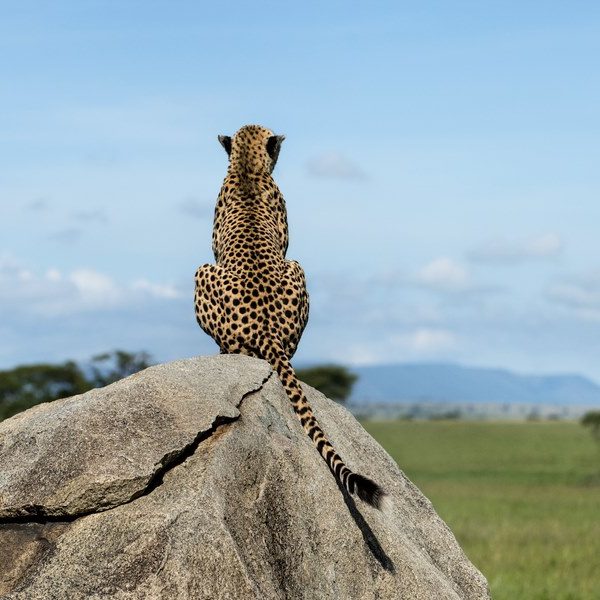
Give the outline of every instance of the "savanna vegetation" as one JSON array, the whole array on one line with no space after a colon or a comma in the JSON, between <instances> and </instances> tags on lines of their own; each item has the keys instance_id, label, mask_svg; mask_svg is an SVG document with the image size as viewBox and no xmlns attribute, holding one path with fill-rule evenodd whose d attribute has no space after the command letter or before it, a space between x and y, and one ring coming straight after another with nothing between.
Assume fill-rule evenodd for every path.
<instances>
[{"instance_id":1,"label":"savanna vegetation","mask_svg":"<svg viewBox=\"0 0 600 600\"><path fill-rule=\"evenodd\" d=\"M454 420L407 421L365 421L364 426L388 451L404 471L431 500L439 514L450 526L467 555L487 577L495 600L592 600L600 597L600 441L600 411L590 411L580 422L483 422ZM21 366L0 372L0 421L36 404L84 392L92 388L106 385L149 366L152 358L145 352L132 353L116 351L95 356L85 363L38 364ZM350 395L356 376L342 366L322 365L298 371L300 378L330 397L342 401Z\"/></svg>"},{"instance_id":2,"label":"savanna vegetation","mask_svg":"<svg viewBox=\"0 0 600 600\"><path fill-rule=\"evenodd\" d=\"M93 388L105 386L146 368L152 364L151 356L146 352L126 352L121 349L93 356L89 361L79 364L73 361L56 364L36 364L19 366L12 369L0 371L0 421L40 403L47 402L83 393ZM356 376L343 366L329 364L316 366L298 371L299 377L308 384L318 389L328 397L338 401L344 401L351 392Z\"/></svg>"},{"instance_id":3,"label":"savanna vegetation","mask_svg":"<svg viewBox=\"0 0 600 600\"><path fill-rule=\"evenodd\" d=\"M317 389L329 398L339 402L343 402L348 398L357 379L356 375L343 366L332 364L326 364L307 368L296 370L297 375L300 380Z\"/></svg>"},{"instance_id":4,"label":"savanna vegetation","mask_svg":"<svg viewBox=\"0 0 600 600\"><path fill-rule=\"evenodd\" d=\"M79 364L73 361L68 361L58 364L35 364L19 366L12 369L0 371L0 421L37 404L83 393L93 388L102 387L145 368L151 364L151 356L145 352L130 353L121 350L95 355L86 363Z\"/></svg>"},{"instance_id":5,"label":"savanna vegetation","mask_svg":"<svg viewBox=\"0 0 600 600\"><path fill-rule=\"evenodd\" d=\"M574 422L527 422L519 423L444 421L376 421L363 423L365 427L387 450L406 474L429 498L440 515L449 525L469 558L487 577L495 600L594 600L600 597L600 449L583 426Z\"/></svg>"}]
</instances>

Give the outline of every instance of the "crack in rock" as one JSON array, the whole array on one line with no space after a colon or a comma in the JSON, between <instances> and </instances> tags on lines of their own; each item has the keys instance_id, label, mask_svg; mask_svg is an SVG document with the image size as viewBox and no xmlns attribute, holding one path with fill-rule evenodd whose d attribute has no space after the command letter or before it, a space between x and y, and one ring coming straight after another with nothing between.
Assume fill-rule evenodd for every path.
<instances>
[{"instance_id":1,"label":"crack in rock","mask_svg":"<svg viewBox=\"0 0 600 600\"><path fill-rule=\"evenodd\" d=\"M45 515L45 507L41 505L28 505L23 507L28 511L28 515L8 517L0 517L0 525L22 524L33 523L39 524L54 523L71 523L82 517L109 511L132 502L151 493L163 483L165 475L182 464L195 453L201 443L215 434L219 428L232 423L240 419L241 414L234 417L229 417L217 415L208 429L199 432L191 442L180 449L166 454L159 462L157 468L144 487L134 494L128 499L115 506L111 506L104 509L97 507L93 510L73 514L57 515ZM270 371L257 388L247 391L235 405L238 410L246 398L261 391L274 372Z\"/></svg>"},{"instance_id":2,"label":"crack in rock","mask_svg":"<svg viewBox=\"0 0 600 600\"><path fill-rule=\"evenodd\" d=\"M490 600L487 583L462 552L452 534L394 462L345 409L306 386L307 396L342 457L387 489L394 509L384 513L360 504L341 490L300 425L279 383L265 362L241 356L222 356L171 363L116 387L110 412L105 401L78 411L96 417L93 441L102 442L95 454L76 451L90 446L71 439L90 422L80 417L79 425L65 415L52 419L50 407L32 413L35 428L27 418L20 429L28 438L15 454L13 444L0 453L0 484L4 476L4 459L9 459L16 480L22 471L20 455L31 450L46 419L60 428L61 436L47 436L46 451L20 497L20 506L29 503L37 512L63 506L57 501L88 488L89 484L125 481L115 504L131 503L120 510L77 520L76 514L103 508L101 494L86 504L70 504L71 523L40 517L43 523L0 524L0 598L15 600L95 600L162 598L317 598ZM102 469L119 452L132 459L133 468L119 457L115 469ZM71 476L76 466L92 476L82 480ZM43 481L44 468L55 467L54 477ZM10 479L5 479L0 493L11 493ZM37 481L45 485L44 494L34 495ZM127 484L138 470L145 478ZM141 490L146 499L130 500ZM72 442L71 452L60 454Z\"/></svg>"}]
</instances>

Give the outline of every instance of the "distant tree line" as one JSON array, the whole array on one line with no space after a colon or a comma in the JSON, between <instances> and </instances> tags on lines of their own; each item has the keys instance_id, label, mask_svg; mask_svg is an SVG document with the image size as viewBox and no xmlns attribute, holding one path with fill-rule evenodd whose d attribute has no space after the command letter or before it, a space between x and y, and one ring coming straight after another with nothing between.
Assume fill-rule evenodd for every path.
<instances>
[{"instance_id":1,"label":"distant tree line","mask_svg":"<svg viewBox=\"0 0 600 600\"><path fill-rule=\"evenodd\" d=\"M0 371L0 421L38 404L83 393L94 388L102 387L148 367L152 364L150 355L145 352L130 353L121 350L95 355L87 364L80 365L73 361L68 361L58 364L35 364L16 367L12 369Z\"/></svg>"},{"instance_id":2,"label":"distant tree line","mask_svg":"<svg viewBox=\"0 0 600 600\"><path fill-rule=\"evenodd\" d=\"M91 389L105 386L151 366L153 358L146 352L127 352L120 350L95 355L86 363L79 364L73 361L56 364L37 364L18 366L12 369L0 371L0 421L38 404L83 393ZM298 370L298 375L301 380L318 389L328 397L338 401L343 401L349 396L357 377L344 367L337 365L323 365Z\"/></svg>"}]
</instances>

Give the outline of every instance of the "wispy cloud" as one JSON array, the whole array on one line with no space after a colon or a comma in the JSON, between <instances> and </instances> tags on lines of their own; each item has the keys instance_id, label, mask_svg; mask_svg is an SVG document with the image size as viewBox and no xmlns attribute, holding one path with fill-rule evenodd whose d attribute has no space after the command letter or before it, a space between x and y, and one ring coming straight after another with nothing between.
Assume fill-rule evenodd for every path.
<instances>
[{"instance_id":1,"label":"wispy cloud","mask_svg":"<svg viewBox=\"0 0 600 600\"><path fill-rule=\"evenodd\" d=\"M109 220L106 212L102 209L90 209L88 210L79 210L72 212L73 216L76 220L81 222L92 223L107 224Z\"/></svg>"},{"instance_id":2,"label":"wispy cloud","mask_svg":"<svg viewBox=\"0 0 600 600\"><path fill-rule=\"evenodd\" d=\"M195 324L188 286L144 279L129 281L119 281L106 273L88 267L67 271L52 268L45 270L36 269L10 256L0 254L0 338L0 366L70 359L82 359L111 348L144 349L151 351L158 360L169 360L188 355L213 353L217 351L215 343Z\"/></svg>"},{"instance_id":3,"label":"wispy cloud","mask_svg":"<svg viewBox=\"0 0 600 600\"><path fill-rule=\"evenodd\" d=\"M456 345L457 341L456 335L451 331L446 329L422 328L418 328L412 331L394 336L392 340L409 350L416 353L420 353L428 355L435 355L437 352L449 350Z\"/></svg>"},{"instance_id":4,"label":"wispy cloud","mask_svg":"<svg viewBox=\"0 0 600 600\"><path fill-rule=\"evenodd\" d=\"M471 260L484 263L513 264L519 263L529 260L554 258L561 254L564 244L560 235L554 232L549 232L523 240L493 239L471 250L467 255Z\"/></svg>"},{"instance_id":5,"label":"wispy cloud","mask_svg":"<svg viewBox=\"0 0 600 600\"><path fill-rule=\"evenodd\" d=\"M47 199L43 198L38 198L33 200L26 205L27 209L32 211L39 212L45 211L49 208L49 204Z\"/></svg>"},{"instance_id":6,"label":"wispy cloud","mask_svg":"<svg viewBox=\"0 0 600 600\"><path fill-rule=\"evenodd\" d=\"M172 284L156 284L144 279L140 279L133 282L131 286L132 290L141 292L157 298L174 299L182 297L182 292Z\"/></svg>"},{"instance_id":7,"label":"wispy cloud","mask_svg":"<svg viewBox=\"0 0 600 600\"><path fill-rule=\"evenodd\" d=\"M63 244L72 244L78 241L83 233L81 229L76 227L69 227L57 231L53 233L48 236L50 240Z\"/></svg>"},{"instance_id":8,"label":"wispy cloud","mask_svg":"<svg viewBox=\"0 0 600 600\"><path fill-rule=\"evenodd\" d=\"M452 259L447 257L441 257L432 261L420 269L416 277L416 281L421 285L436 291L449 292L462 292L473 288L471 277L466 268Z\"/></svg>"},{"instance_id":9,"label":"wispy cloud","mask_svg":"<svg viewBox=\"0 0 600 600\"><path fill-rule=\"evenodd\" d=\"M204 220L208 219L212 219L214 212L214 202L203 201L192 197L184 198L178 205L178 208L181 213L185 215Z\"/></svg>"},{"instance_id":10,"label":"wispy cloud","mask_svg":"<svg viewBox=\"0 0 600 600\"><path fill-rule=\"evenodd\" d=\"M80 312L101 312L119 307L134 306L150 299L170 300L182 298L183 294L175 285L164 283L157 283L142 279L126 283L119 283L108 275L91 268L81 268L65 273L55 268L48 269L45 273L40 274L24 266L14 259L0 257L0 313L5 314L13 312L34 314L43 316L65 315Z\"/></svg>"},{"instance_id":11,"label":"wispy cloud","mask_svg":"<svg viewBox=\"0 0 600 600\"><path fill-rule=\"evenodd\" d=\"M418 327L397 332L391 331L379 332L374 340L372 336L364 337L360 340L347 340L342 349L338 348L334 355L336 360L340 360L355 364L383 364L392 362L408 360L417 360L450 359L451 353L459 347L460 341L456 333L448 329L440 328Z\"/></svg>"},{"instance_id":12,"label":"wispy cloud","mask_svg":"<svg viewBox=\"0 0 600 600\"><path fill-rule=\"evenodd\" d=\"M600 320L600 269L587 274L575 277L568 278L551 284L546 290L545 294L547 299L569 310L574 312L576 316L588 320Z\"/></svg>"},{"instance_id":13,"label":"wispy cloud","mask_svg":"<svg viewBox=\"0 0 600 600\"><path fill-rule=\"evenodd\" d=\"M445 256L440 256L428 262L412 272L394 270L375 274L368 278L364 292L368 295L372 295L373 290L378 289L388 292L395 290L404 290L404 292L419 290L432 292L447 299L454 297L467 298L498 293L504 291L503 287L495 283L480 282L473 275L468 267L455 259Z\"/></svg>"},{"instance_id":14,"label":"wispy cloud","mask_svg":"<svg viewBox=\"0 0 600 600\"><path fill-rule=\"evenodd\" d=\"M311 159L307 163L307 168L308 172L311 176L328 178L361 180L367 178L366 174L360 166L340 153L334 152L330 152Z\"/></svg>"},{"instance_id":15,"label":"wispy cloud","mask_svg":"<svg viewBox=\"0 0 600 600\"><path fill-rule=\"evenodd\" d=\"M486 295L495 294L506 291L501 285L477 281L468 268L459 262L451 258L443 256L431 261L425 265L408 281L410 285L425 289L447 298L459 298L463 300L470 298L474 299Z\"/></svg>"}]
</instances>

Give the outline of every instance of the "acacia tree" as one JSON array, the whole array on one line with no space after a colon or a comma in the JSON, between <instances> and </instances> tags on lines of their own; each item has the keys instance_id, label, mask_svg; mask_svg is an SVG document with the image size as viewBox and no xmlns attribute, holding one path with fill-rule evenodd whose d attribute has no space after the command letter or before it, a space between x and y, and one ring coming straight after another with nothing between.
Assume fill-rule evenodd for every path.
<instances>
[{"instance_id":1,"label":"acacia tree","mask_svg":"<svg viewBox=\"0 0 600 600\"><path fill-rule=\"evenodd\" d=\"M92 388L91 382L87 380L82 371L74 361L68 361L59 365L45 364L39 364L20 366L10 370L0 371L0 420L9 417L37 404L82 393Z\"/></svg>"},{"instance_id":2,"label":"acacia tree","mask_svg":"<svg viewBox=\"0 0 600 600\"><path fill-rule=\"evenodd\" d=\"M119 350L94 356L89 364L82 367L71 361L59 364L38 364L19 366L9 370L0 371L0 421L40 403L80 394L93 388L105 386L146 368L151 365L151 356L145 352L130 353Z\"/></svg>"},{"instance_id":3,"label":"acacia tree","mask_svg":"<svg viewBox=\"0 0 600 600\"><path fill-rule=\"evenodd\" d=\"M342 402L346 400L350 394L358 376L341 365L329 364L302 369L296 371L298 378L320 391L329 398Z\"/></svg>"},{"instance_id":4,"label":"acacia tree","mask_svg":"<svg viewBox=\"0 0 600 600\"><path fill-rule=\"evenodd\" d=\"M593 410L585 413L581 419L581 424L585 427L589 428L592 435L594 439L598 442L600 442L600 410Z\"/></svg>"},{"instance_id":5,"label":"acacia tree","mask_svg":"<svg viewBox=\"0 0 600 600\"><path fill-rule=\"evenodd\" d=\"M152 362L151 355L143 351L134 353L130 353L120 350L100 354L92 357L92 376L91 381L94 387L102 387L117 381L151 366Z\"/></svg>"}]
</instances>

